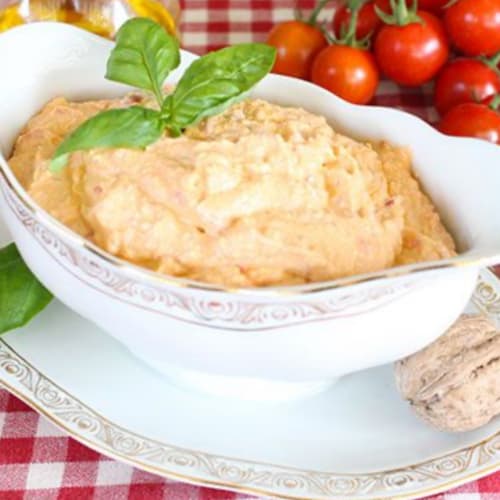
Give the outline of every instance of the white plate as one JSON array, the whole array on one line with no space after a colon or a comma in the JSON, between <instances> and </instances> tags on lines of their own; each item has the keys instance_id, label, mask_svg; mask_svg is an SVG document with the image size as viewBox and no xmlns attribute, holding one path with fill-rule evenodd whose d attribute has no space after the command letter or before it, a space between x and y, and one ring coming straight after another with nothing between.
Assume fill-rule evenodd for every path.
<instances>
[{"instance_id":1,"label":"white plate","mask_svg":"<svg viewBox=\"0 0 500 500\"><path fill-rule=\"evenodd\" d=\"M119 343L57 302L26 328L4 335L0 343L0 383L76 439L109 456L164 476L195 483L258 494L288 498L330 499L334 498L357 499L419 497L446 489L500 469L500 419L477 431L455 435L436 432L418 421L396 392L391 367L387 366L346 377L328 392L308 399L284 404L234 402L185 392L175 387L129 354ZM500 287L493 275L484 272L474 301L500 321ZM9 241L5 228L0 226L0 245Z\"/></svg>"}]
</instances>

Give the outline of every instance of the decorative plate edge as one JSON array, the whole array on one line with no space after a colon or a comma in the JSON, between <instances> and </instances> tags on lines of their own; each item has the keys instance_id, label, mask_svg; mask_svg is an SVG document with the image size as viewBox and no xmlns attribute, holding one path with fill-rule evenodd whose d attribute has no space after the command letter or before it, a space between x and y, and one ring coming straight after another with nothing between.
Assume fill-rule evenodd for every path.
<instances>
[{"instance_id":1,"label":"decorative plate edge","mask_svg":"<svg viewBox=\"0 0 500 500\"><path fill-rule=\"evenodd\" d=\"M0 339L0 383L72 437L101 453L134 466L171 479L247 493L290 499L323 499L340 498L349 499L416 498L448 489L500 469L500 431L481 441L463 449L416 464L397 469L363 474L341 474L299 469L215 455L165 444L129 431L107 419L70 394L39 371L11 347L5 339ZM500 288L494 274L482 272L472 301L480 310L500 321Z\"/></svg>"}]
</instances>

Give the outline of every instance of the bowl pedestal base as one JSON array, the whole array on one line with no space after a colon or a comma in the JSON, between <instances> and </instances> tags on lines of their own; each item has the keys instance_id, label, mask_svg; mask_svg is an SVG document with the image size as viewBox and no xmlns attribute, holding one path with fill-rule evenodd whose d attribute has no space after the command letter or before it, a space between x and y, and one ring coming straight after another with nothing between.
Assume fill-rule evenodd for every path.
<instances>
[{"instance_id":1,"label":"bowl pedestal base","mask_svg":"<svg viewBox=\"0 0 500 500\"><path fill-rule=\"evenodd\" d=\"M281 381L266 380L254 377L242 377L218 375L185 369L174 365L155 363L149 357L146 364L153 368L167 379L172 384L182 389L217 397L255 401L267 401L271 402L290 401L313 396L327 390L337 382L339 378L306 382Z\"/></svg>"}]
</instances>

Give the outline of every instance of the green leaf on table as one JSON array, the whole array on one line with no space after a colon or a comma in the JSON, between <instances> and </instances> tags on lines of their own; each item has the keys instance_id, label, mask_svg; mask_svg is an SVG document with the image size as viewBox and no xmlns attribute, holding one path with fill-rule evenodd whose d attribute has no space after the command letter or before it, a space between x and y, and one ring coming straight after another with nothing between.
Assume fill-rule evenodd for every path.
<instances>
[{"instance_id":1,"label":"green leaf on table","mask_svg":"<svg viewBox=\"0 0 500 500\"><path fill-rule=\"evenodd\" d=\"M52 299L51 293L47 290L43 286L31 272L24 262L15 245L12 244L0 250L0 334L25 325L48 305Z\"/></svg>"},{"instance_id":2,"label":"green leaf on table","mask_svg":"<svg viewBox=\"0 0 500 500\"><path fill-rule=\"evenodd\" d=\"M162 26L147 18L134 18L124 23L116 35L116 44L111 53L107 63L106 79L116 81L154 92L160 106L163 100L162 86L168 74L180 64L180 52L177 40L166 32Z\"/></svg>"},{"instance_id":3,"label":"green leaf on table","mask_svg":"<svg viewBox=\"0 0 500 500\"><path fill-rule=\"evenodd\" d=\"M248 43L232 46L208 54L194 61L186 71L176 87L174 93L167 97L162 108L162 113L171 129L174 133L206 117L220 112L239 99L243 98L247 92L267 74L273 67L276 55L276 49L265 44Z\"/></svg>"},{"instance_id":4,"label":"green leaf on table","mask_svg":"<svg viewBox=\"0 0 500 500\"><path fill-rule=\"evenodd\" d=\"M98 114L83 123L60 144L55 153L50 165L50 171L59 172L66 164L69 154L75 151L99 148L119 147L136 148L143 148L159 139L163 133L165 125L162 121L160 113L154 110L137 106L126 108L108 110Z\"/></svg>"}]
</instances>

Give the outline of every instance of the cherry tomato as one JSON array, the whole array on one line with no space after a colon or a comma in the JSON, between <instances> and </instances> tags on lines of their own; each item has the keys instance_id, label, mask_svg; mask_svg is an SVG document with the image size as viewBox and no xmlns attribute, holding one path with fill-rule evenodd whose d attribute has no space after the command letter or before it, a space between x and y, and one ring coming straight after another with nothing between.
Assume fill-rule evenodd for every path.
<instances>
[{"instance_id":1,"label":"cherry tomato","mask_svg":"<svg viewBox=\"0 0 500 500\"><path fill-rule=\"evenodd\" d=\"M432 79L447 60L449 53L449 49L444 28L440 20L432 14L424 11L418 11L417 14L422 22L412 22L403 26L393 25L384 25L380 30L375 40L374 52L377 63L381 71L389 78L402 85L413 86L418 86Z\"/></svg>"},{"instance_id":2,"label":"cherry tomato","mask_svg":"<svg viewBox=\"0 0 500 500\"><path fill-rule=\"evenodd\" d=\"M301 21L289 21L278 24L274 27L269 34L267 40L268 44L277 48L277 56L273 72L295 77L306 79L310 76L310 71L314 58L323 48L327 46L327 41L324 35L318 28Z\"/></svg>"},{"instance_id":3,"label":"cherry tomato","mask_svg":"<svg viewBox=\"0 0 500 500\"><path fill-rule=\"evenodd\" d=\"M434 104L438 111L442 115L454 106L466 102L479 102L490 96L497 94L500 90L500 79L497 73L486 64L478 60L462 58L450 62L443 67L436 80L434 94Z\"/></svg>"},{"instance_id":4,"label":"cherry tomato","mask_svg":"<svg viewBox=\"0 0 500 500\"><path fill-rule=\"evenodd\" d=\"M429 11L434 13L439 14L443 11L445 6L449 3L449 0L419 0L418 5L421 10Z\"/></svg>"},{"instance_id":5,"label":"cherry tomato","mask_svg":"<svg viewBox=\"0 0 500 500\"><path fill-rule=\"evenodd\" d=\"M487 140L496 144L500 144L500 114L485 104L484 103L461 103L449 110L439 123L437 128L444 133L450 135L459 136L474 137Z\"/></svg>"},{"instance_id":6,"label":"cherry tomato","mask_svg":"<svg viewBox=\"0 0 500 500\"><path fill-rule=\"evenodd\" d=\"M373 98L379 81L378 70L373 55L366 50L345 45L331 45L320 52L313 63L312 72L312 81L346 100L356 104L366 104Z\"/></svg>"},{"instance_id":7,"label":"cherry tomato","mask_svg":"<svg viewBox=\"0 0 500 500\"><path fill-rule=\"evenodd\" d=\"M485 55L489 56L494 54L500 50L500 0L460 0L446 9L444 19L447 31L454 46L467 55L475 56L480 55Z\"/></svg>"},{"instance_id":8,"label":"cherry tomato","mask_svg":"<svg viewBox=\"0 0 500 500\"><path fill-rule=\"evenodd\" d=\"M368 0L359 10L356 28L356 39L363 39L371 33L375 34L382 25L382 21L377 14L375 10L375 6L386 12L390 12L390 4L389 0ZM347 3L335 10L333 20L333 29L334 33L337 38L341 37L342 33L342 29L347 29L351 16L352 12Z\"/></svg>"}]
</instances>

